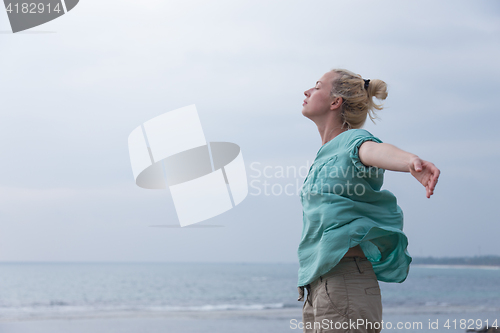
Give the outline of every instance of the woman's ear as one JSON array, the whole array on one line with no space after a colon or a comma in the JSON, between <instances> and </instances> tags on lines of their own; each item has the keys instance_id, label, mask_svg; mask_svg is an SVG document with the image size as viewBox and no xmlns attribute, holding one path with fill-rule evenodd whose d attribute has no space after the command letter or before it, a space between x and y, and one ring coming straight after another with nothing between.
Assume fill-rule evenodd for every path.
<instances>
[{"instance_id":1,"label":"woman's ear","mask_svg":"<svg viewBox=\"0 0 500 333\"><path fill-rule=\"evenodd\" d=\"M339 109L341 107L343 99L340 97L335 97L333 101L331 103L330 109L333 110Z\"/></svg>"}]
</instances>

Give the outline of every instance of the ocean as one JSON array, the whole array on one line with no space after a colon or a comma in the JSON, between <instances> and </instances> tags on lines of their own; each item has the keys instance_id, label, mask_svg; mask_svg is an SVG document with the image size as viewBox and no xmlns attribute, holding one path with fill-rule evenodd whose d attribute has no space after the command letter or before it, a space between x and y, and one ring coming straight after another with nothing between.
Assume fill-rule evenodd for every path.
<instances>
[{"instance_id":1,"label":"ocean","mask_svg":"<svg viewBox=\"0 0 500 333\"><path fill-rule=\"evenodd\" d=\"M298 295L296 286L298 265L293 264L180 263L0 263L0 333L77 332L244 332L302 332L298 325L301 320L302 302L297 301ZM398 331L411 332L434 332L437 320L438 331L465 332L467 328L478 328L496 321L500 327L500 268L449 267L445 266L430 267L413 265L406 281L400 284L380 282L384 309L384 321L394 326L399 322L404 323ZM421 322L423 327L409 327L409 323ZM384 331L396 331L395 327L384 327Z\"/></svg>"}]
</instances>

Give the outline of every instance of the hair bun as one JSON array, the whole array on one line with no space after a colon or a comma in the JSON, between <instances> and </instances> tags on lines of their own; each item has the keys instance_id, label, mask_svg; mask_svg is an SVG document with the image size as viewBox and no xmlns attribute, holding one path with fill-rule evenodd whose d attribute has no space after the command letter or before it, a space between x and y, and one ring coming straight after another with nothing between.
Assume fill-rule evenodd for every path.
<instances>
[{"instance_id":1,"label":"hair bun","mask_svg":"<svg viewBox=\"0 0 500 333\"><path fill-rule=\"evenodd\" d=\"M342 97L343 100L341 113L342 121L351 128L362 128L368 116L373 122L376 117L375 110L382 110L382 104L377 104L373 101L373 97L383 101L387 96L387 86L384 81L376 79L363 79L361 75L354 74L353 72L343 69L334 69L331 71L336 74L332 84L332 97Z\"/></svg>"}]
</instances>

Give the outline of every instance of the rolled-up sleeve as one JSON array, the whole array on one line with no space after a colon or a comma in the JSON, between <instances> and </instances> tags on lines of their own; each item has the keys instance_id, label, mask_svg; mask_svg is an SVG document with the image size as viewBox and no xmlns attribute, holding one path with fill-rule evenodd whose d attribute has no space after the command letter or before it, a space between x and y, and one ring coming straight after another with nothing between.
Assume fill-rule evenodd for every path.
<instances>
[{"instance_id":1,"label":"rolled-up sleeve","mask_svg":"<svg viewBox=\"0 0 500 333\"><path fill-rule=\"evenodd\" d=\"M383 174L385 170L383 169L371 166L367 166L362 163L359 157L359 149L362 144L367 141L373 141L379 143L383 143L380 139L372 135L368 131L364 130L357 135L353 138L349 145L350 159L351 157L352 162L361 176Z\"/></svg>"}]
</instances>

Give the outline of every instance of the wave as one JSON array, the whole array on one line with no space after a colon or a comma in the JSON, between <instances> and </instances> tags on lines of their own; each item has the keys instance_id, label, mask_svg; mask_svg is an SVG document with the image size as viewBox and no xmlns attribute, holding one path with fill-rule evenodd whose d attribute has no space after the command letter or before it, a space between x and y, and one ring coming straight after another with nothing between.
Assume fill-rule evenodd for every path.
<instances>
[{"instance_id":1,"label":"wave","mask_svg":"<svg viewBox=\"0 0 500 333\"><path fill-rule=\"evenodd\" d=\"M67 303L56 301L52 301L48 304L43 305L37 304L33 304L29 306L0 306L0 321L24 320L35 319L44 319L58 317L94 317L96 316L101 317L121 315L141 314L139 315L170 313L197 313L249 311L260 311L277 309L298 308L299 306L294 304L280 303L258 304L209 304L193 306L164 306L160 305L150 306L144 305L134 306L126 305L104 306L86 306L68 305Z\"/></svg>"},{"instance_id":2,"label":"wave","mask_svg":"<svg viewBox=\"0 0 500 333\"><path fill-rule=\"evenodd\" d=\"M146 307L145 309L152 311L209 311L219 311L242 310L257 310L276 309L285 308L284 303L276 303L272 304L222 304L214 305L210 304L199 306L174 307L170 306L158 306Z\"/></svg>"},{"instance_id":3,"label":"wave","mask_svg":"<svg viewBox=\"0 0 500 333\"><path fill-rule=\"evenodd\" d=\"M205 316L220 315L254 316L258 313L273 315L279 310L284 314L300 313L303 302L297 302L297 304L291 303L247 304L210 304L195 306L89 306L64 305L9 307L0 307L0 322L48 319L69 319L131 317L144 317L157 316L177 318L179 316L184 316L196 318ZM406 306L384 306L383 311L384 315L428 315L449 314L500 313L500 307L482 306L472 306L450 305L446 303L428 302L422 305Z\"/></svg>"},{"instance_id":4,"label":"wave","mask_svg":"<svg viewBox=\"0 0 500 333\"><path fill-rule=\"evenodd\" d=\"M427 302L426 304L421 306L389 307L383 307L383 314L435 314L474 313L478 313L493 312L500 313L500 307L482 306L454 305L450 305L446 303L431 302Z\"/></svg>"}]
</instances>

